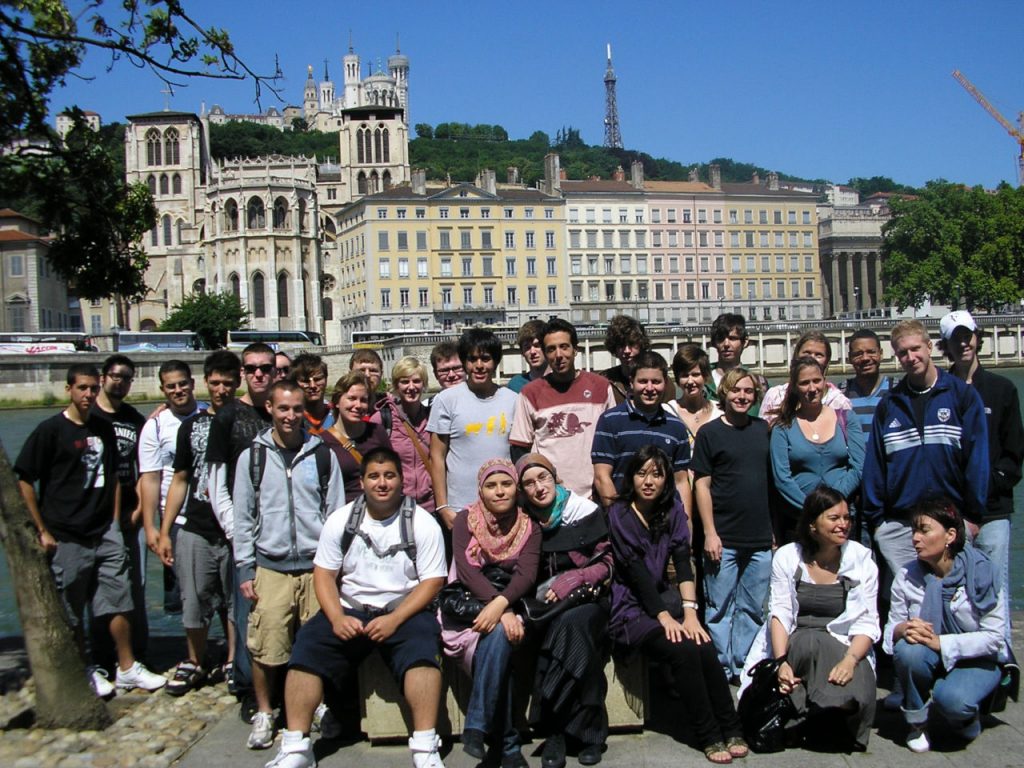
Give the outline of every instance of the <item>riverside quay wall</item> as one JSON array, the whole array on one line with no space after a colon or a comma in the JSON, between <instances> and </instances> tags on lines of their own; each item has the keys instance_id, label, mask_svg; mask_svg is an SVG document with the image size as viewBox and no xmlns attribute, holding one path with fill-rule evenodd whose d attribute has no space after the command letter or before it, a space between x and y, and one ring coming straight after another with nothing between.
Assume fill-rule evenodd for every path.
<instances>
[{"instance_id":1,"label":"riverside quay wall","mask_svg":"<svg viewBox=\"0 0 1024 768\"><path fill-rule=\"evenodd\" d=\"M847 358L847 340L856 329L864 327L873 329L883 340L883 366L889 370L898 368L887 339L894 320L824 321L797 323L761 323L748 325L749 343L742 359L746 367L777 379L785 376L793 345L802 333L811 329L821 330L830 338L832 350L831 377L838 377L851 371ZM90 362L100 366L108 353L76 353L47 355L0 355L0 404L10 406L64 400L66 369L74 362ZM982 327L984 342L979 358L986 367L1024 367L1024 315L979 316L975 318ZM137 366L131 400L161 399L157 373L161 364L172 357L187 362L193 371L201 398L203 361L207 353L190 351L178 353L135 353L131 355ZM375 349L385 362L385 382L391 366L403 356L411 355L427 362L433 344L456 337L457 331L447 334L427 335L417 334L359 345ZM694 342L709 349L710 325L663 328L653 327L648 330L654 350L670 361L681 343ZM604 344L604 328L581 328L577 367L603 371L617 362ZM523 370L523 362L515 342L515 331L499 330L506 352L498 371L499 380L504 381ZM325 359L332 380L347 370L352 348L347 345L312 349ZM938 321L922 318L934 341L938 339ZM943 358L936 345L932 353L937 362Z\"/></svg>"}]
</instances>

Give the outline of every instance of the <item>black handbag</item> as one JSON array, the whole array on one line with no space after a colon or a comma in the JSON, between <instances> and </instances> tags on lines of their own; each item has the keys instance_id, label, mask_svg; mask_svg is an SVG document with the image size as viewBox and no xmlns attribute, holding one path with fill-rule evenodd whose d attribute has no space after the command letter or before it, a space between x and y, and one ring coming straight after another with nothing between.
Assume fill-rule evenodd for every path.
<instances>
[{"instance_id":1,"label":"black handbag","mask_svg":"<svg viewBox=\"0 0 1024 768\"><path fill-rule=\"evenodd\" d=\"M568 610L579 605L596 601L602 595L602 589L600 585L582 584L571 591L564 599L550 602L534 598L524 598L521 602L523 620L529 625L541 626Z\"/></svg>"},{"instance_id":2,"label":"black handbag","mask_svg":"<svg viewBox=\"0 0 1024 768\"><path fill-rule=\"evenodd\" d=\"M478 598L467 588L459 582L455 581L447 584L441 589L438 595L438 606L443 616L455 624L467 627L471 625L485 606L485 602ZM502 592L509 584L512 574L496 565L483 566L482 573L497 591Z\"/></svg>"},{"instance_id":3,"label":"black handbag","mask_svg":"<svg viewBox=\"0 0 1024 768\"><path fill-rule=\"evenodd\" d=\"M781 752L785 747L785 725L797 715L790 697L779 690L777 676L779 668L787 660L784 656L776 659L765 659L757 663L750 671L751 683L744 691L737 708L745 738L750 748L759 753Z\"/></svg>"}]
</instances>

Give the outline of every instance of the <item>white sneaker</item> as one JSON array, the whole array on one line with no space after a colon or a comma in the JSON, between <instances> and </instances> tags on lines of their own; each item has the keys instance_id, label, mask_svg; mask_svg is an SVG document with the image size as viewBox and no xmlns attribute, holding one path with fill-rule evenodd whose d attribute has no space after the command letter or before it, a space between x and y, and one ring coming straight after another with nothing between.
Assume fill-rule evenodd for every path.
<instances>
[{"instance_id":1,"label":"white sneaker","mask_svg":"<svg viewBox=\"0 0 1024 768\"><path fill-rule=\"evenodd\" d=\"M320 732L323 718L328 711L328 707L325 703L321 702L317 707L313 715L311 726L311 733L315 733Z\"/></svg>"},{"instance_id":2,"label":"white sneaker","mask_svg":"<svg viewBox=\"0 0 1024 768\"><path fill-rule=\"evenodd\" d=\"M435 736L432 744L429 749L414 747L414 738L409 738L409 746L412 751L413 768L445 768L439 752L441 741L440 737Z\"/></svg>"},{"instance_id":3,"label":"white sneaker","mask_svg":"<svg viewBox=\"0 0 1024 768\"><path fill-rule=\"evenodd\" d=\"M118 689L129 690L135 688L152 691L162 688L168 682L166 677L156 674L147 669L141 662L136 661L129 669L125 670L118 669L116 676L116 685Z\"/></svg>"},{"instance_id":4,"label":"white sneaker","mask_svg":"<svg viewBox=\"0 0 1024 768\"><path fill-rule=\"evenodd\" d=\"M108 672L103 668L98 666L90 666L87 671L91 687L94 691L95 695L101 698L106 698L115 693L115 687L109 680Z\"/></svg>"},{"instance_id":5,"label":"white sneaker","mask_svg":"<svg viewBox=\"0 0 1024 768\"><path fill-rule=\"evenodd\" d=\"M921 727L911 726L911 730L906 741L907 747L912 751L916 753L924 753L930 751L930 745L925 728L922 725Z\"/></svg>"},{"instance_id":6,"label":"white sneaker","mask_svg":"<svg viewBox=\"0 0 1024 768\"><path fill-rule=\"evenodd\" d=\"M265 768L316 768L317 763L314 755L309 737L305 737L296 744L288 745L282 744L278 752L272 760L265 764Z\"/></svg>"},{"instance_id":7,"label":"white sneaker","mask_svg":"<svg viewBox=\"0 0 1024 768\"><path fill-rule=\"evenodd\" d=\"M247 747L250 749L265 749L270 747L273 743L275 734L274 727L274 717L273 713L261 712L257 712L254 716L250 733L247 740Z\"/></svg>"}]
</instances>

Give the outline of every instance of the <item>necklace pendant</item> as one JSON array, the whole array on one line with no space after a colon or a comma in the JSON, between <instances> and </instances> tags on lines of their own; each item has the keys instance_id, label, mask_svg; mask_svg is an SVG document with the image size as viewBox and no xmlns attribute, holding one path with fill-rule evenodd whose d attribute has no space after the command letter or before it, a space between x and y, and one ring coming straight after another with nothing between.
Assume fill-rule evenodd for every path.
<instances>
[{"instance_id":1,"label":"necklace pendant","mask_svg":"<svg viewBox=\"0 0 1024 768\"><path fill-rule=\"evenodd\" d=\"M816 432L814 432L811 437L812 441L817 442L820 440L820 435Z\"/></svg>"}]
</instances>

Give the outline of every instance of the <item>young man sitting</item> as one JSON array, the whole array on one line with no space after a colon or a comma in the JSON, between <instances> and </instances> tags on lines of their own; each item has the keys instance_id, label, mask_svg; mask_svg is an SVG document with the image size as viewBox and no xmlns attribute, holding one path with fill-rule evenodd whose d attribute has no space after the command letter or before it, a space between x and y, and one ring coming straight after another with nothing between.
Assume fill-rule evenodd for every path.
<instances>
[{"instance_id":1,"label":"young man sitting","mask_svg":"<svg viewBox=\"0 0 1024 768\"><path fill-rule=\"evenodd\" d=\"M285 687L287 725L278 754L267 768L310 768L316 764L309 735L314 714L324 695L324 681L336 684L354 674L361 662L376 648L400 684L411 711L413 732L409 742L415 768L443 768L435 728L441 693L439 625L429 607L446 579L447 570L441 531L433 517L402 494L403 477L400 457L390 448L375 448L362 457L361 474L364 495L333 513L324 525L314 562L313 583L322 610L300 629L293 648Z\"/></svg>"}]
</instances>

